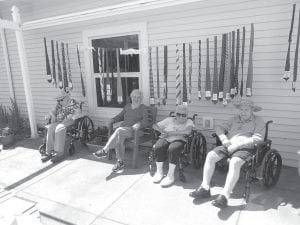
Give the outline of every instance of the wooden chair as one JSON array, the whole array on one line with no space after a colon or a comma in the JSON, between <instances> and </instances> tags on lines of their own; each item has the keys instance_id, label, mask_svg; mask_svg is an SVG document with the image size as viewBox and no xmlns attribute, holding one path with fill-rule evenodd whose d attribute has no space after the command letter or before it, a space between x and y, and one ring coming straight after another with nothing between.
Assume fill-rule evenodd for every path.
<instances>
[{"instance_id":1,"label":"wooden chair","mask_svg":"<svg viewBox=\"0 0 300 225\"><path fill-rule=\"evenodd\" d=\"M153 146L154 136L154 131L152 127L155 122L156 124L157 108L154 106L146 106L146 108L148 116L148 121L149 123L147 127L136 130L133 138L128 138L125 142L126 149L127 148L131 148L133 149L132 168L136 168L138 152L140 145L146 142L152 141L151 142L151 147ZM113 132L113 123L112 123L108 125L109 133L109 137ZM109 156L110 160L111 156Z\"/></svg>"}]
</instances>

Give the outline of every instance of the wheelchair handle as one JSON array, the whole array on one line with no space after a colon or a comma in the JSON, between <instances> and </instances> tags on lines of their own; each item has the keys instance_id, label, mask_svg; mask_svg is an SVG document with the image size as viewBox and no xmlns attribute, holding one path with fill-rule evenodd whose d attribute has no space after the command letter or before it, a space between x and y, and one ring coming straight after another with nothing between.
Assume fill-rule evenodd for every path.
<instances>
[{"instance_id":1,"label":"wheelchair handle","mask_svg":"<svg viewBox=\"0 0 300 225\"><path fill-rule=\"evenodd\" d=\"M265 128L266 128L265 132L264 141L267 141L268 137L269 124L274 122L272 121L274 120L270 120L266 122Z\"/></svg>"}]
</instances>

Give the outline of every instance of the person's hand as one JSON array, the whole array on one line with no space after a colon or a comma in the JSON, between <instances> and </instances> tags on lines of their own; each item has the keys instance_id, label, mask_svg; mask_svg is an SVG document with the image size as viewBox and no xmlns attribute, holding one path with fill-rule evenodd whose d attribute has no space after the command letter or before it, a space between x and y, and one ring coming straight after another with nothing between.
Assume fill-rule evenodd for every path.
<instances>
[{"instance_id":1,"label":"person's hand","mask_svg":"<svg viewBox=\"0 0 300 225\"><path fill-rule=\"evenodd\" d=\"M222 144L223 146L228 148L231 144L230 140L226 139L225 138L222 142Z\"/></svg>"},{"instance_id":2,"label":"person's hand","mask_svg":"<svg viewBox=\"0 0 300 225\"><path fill-rule=\"evenodd\" d=\"M168 133L169 132L163 131L160 136L162 138L167 138L169 136Z\"/></svg>"},{"instance_id":3,"label":"person's hand","mask_svg":"<svg viewBox=\"0 0 300 225\"><path fill-rule=\"evenodd\" d=\"M137 130L141 127L140 123L137 123L135 124L131 127L135 130Z\"/></svg>"},{"instance_id":4,"label":"person's hand","mask_svg":"<svg viewBox=\"0 0 300 225\"><path fill-rule=\"evenodd\" d=\"M228 152L231 153L238 149L238 146L236 145L231 144L231 145L227 147Z\"/></svg>"},{"instance_id":5,"label":"person's hand","mask_svg":"<svg viewBox=\"0 0 300 225\"><path fill-rule=\"evenodd\" d=\"M107 126L111 126L109 125L113 124L113 122L114 122L112 118L108 120L107 125Z\"/></svg>"}]
</instances>

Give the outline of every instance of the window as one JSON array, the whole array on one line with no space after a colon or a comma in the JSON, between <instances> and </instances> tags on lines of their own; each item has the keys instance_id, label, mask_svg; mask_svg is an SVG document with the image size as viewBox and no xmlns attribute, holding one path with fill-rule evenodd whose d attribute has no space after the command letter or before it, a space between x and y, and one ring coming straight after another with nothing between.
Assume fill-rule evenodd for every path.
<instances>
[{"instance_id":1,"label":"window","mask_svg":"<svg viewBox=\"0 0 300 225\"><path fill-rule=\"evenodd\" d=\"M139 88L140 70L140 56L138 51L139 49L139 37L136 33L132 35L129 35L96 39L92 39L91 43L94 50L92 55L93 59L93 70L97 101L96 102L98 107L123 107L130 100L129 96L131 91ZM117 57L119 54L119 69L121 78L122 98L118 98L118 68Z\"/></svg>"}]
</instances>

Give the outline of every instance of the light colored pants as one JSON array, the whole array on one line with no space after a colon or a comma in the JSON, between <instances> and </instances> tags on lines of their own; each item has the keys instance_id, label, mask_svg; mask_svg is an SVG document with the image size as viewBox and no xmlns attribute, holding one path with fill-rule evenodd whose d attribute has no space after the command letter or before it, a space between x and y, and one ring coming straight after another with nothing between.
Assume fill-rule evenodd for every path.
<instances>
[{"instance_id":1,"label":"light colored pants","mask_svg":"<svg viewBox=\"0 0 300 225\"><path fill-rule=\"evenodd\" d=\"M134 131L132 127L120 127L116 129L109 139L105 147L108 149L112 149L114 148L116 152L116 156L118 160L124 160L125 148L125 140L128 138L132 138L134 135Z\"/></svg>"},{"instance_id":2,"label":"light colored pants","mask_svg":"<svg viewBox=\"0 0 300 225\"><path fill-rule=\"evenodd\" d=\"M74 120L69 120L62 122L58 122L50 124L46 126L47 131L46 144L46 151L48 154L52 151L54 150L60 156L62 156L64 154L64 150L66 138L66 135L67 127L71 126L74 122Z\"/></svg>"}]
</instances>

